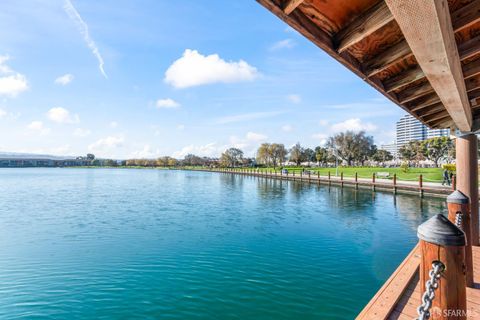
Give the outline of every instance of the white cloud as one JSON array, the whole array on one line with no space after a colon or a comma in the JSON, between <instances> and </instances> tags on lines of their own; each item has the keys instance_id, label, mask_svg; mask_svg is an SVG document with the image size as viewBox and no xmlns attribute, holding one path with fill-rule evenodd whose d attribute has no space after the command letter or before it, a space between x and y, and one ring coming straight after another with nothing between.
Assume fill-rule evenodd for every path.
<instances>
[{"instance_id":1,"label":"white cloud","mask_svg":"<svg viewBox=\"0 0 480 320\"><path fill-rule=\"evenodd\" d=\"M286 132L290 132L293 131L293 127L291 125L287 124L285 125L284 125L281 127L282 131Z\"/></svg>"},{"instance_id":2,"label":"white cloud","mask_svg":"<svg viewBox=\"0 0 480 320\"><path fill-rule=\"evenodd\" d=\"M364 123L358 118L352 118L339 123L333 124L330 129L334 132L351 131L375 131L377 128L377 126L371 123Z\"/></svg>"},{"instance_id":3,"label":"white cloud","mask_svg":"<svg viewBox=\"0 0 480 320\"><path fill-rule=\"evenodd\" d=\"M63 85L64 86L68 84L72 81L73 81L74 77L72 74L66 74L61 76L60 76L55 79L55 84Z\"/></svg>"},{"instance_id":4,"label":"white cloud","mask_svg":"<svg viewBox=\"0 0 480 320\"><path fill-rule=\"evenodd\" d=\"M164 81L176 88L184 88L215 83L230 83L244 81L252 81L258 76L258 72L256 68L241 60L237 62L232 61L228 62L220 58L218 54L214 54L205 56L195 50L187 49L180 58L173 63L166 71Z\"/></svg>"},{"instance_id":5,"label":"white cloud","mask_svg":"<svg viewBox=\"0 0 480 320\"><path fill-rule=\"evenodd\" d=\"M214 157L218 157L221 152L223 152L223 148L218 146L217 143L213 142L214 143L209 143L205 145L195 146L196 145L191 145L183 147L181 150L177 151L172 154L172 157L179 159L186 157L184 156L191 153L200 156Z\"/></svg>"},{"instance_id":6,"label":"white cloud","mask_svg":"<svg viewBox=\"0 0 480 320\"><path fill-rule=\"evenodd\" d=\"M246 139L250 141L256 141L254 142L262 141L266 140L268 137L266 135L252 132L248 132L246 135Z\"/></svg>"},{"instance_id":7,"label":"white cloud","mask_svg":"<svg viewBox=\"0 0 480 320\"><path fill-rule=\"evenodd\" d=\"M5 110L1 109L0 110L0 118L2 118L6 116L7 114L7 112Z\"/></svg>"},{"instance_id":8,"label":"white cloud","mask_svg":"<svg viewBox=\"0 0 480 320\"><path fill-rule=\"evenodd\" d=\"M78 128L74 130L73 135L77 137L86 137L90 135L91 133L92 132L88 129L87 129Z\"/></svg>"},{"instance_id":9,"label":"white cloud","mask_svg":"<svg viewBox=\"0 0 480 320\"><path fill-rule=\"evenodd\" d=\"M104 70L104 61L95 42L91 37L89 33L89 28L73 5L70 0L65 0L64 5L64 9L70 18L74 21L83 37L85 42L96 58L98 62L98 66L100 71L105 78L108 78Z\"/></svg>"},{"instance_id":10,"label":"white cloud","mask_svg":"<svg viewBox=\"0 0 480 320\"><path fill-rule=\"evenodd\" d=\"M290 102L294 104L298 104L301 103L302 100L300 95L295 94L291 94L287 96L287 98Z\"/></svg>"},{"instance_id":11,"label":"white cloud","mask_svg":"<svg viewBox=\"0 0 480 320\"><path fill-rule=\"evenodd\" d=\"M180 107L180 104L172 99L168 98L164 99L160 99L156 101L156 107L160 109L161 108L176 108Z\"/></svg>"},{"instance_id":12,"label":"white cloud","mask_svg":"<svg viewBox=\"0 0 480 320\"><path fill-rule=\"evenodd\" d=\"M328 120L320 120L319 123L320 126L327 126L329 124Z\"/></svg>"},{"instance_id":13,"label":"white cloud","mask_svg":"<svg viewBox=\"0 0 480 320\"><path fill-rule=\"evenodd\" d=\"M152 150L151 146L147 144L145 145L141 148L143 149L132 152L130 157L133 158L153 158L157 156L159 156L160 152L157 148L157 150Z\"/></svg>"},{"instance_id":14,"label":"white cloud","mask_svg":"<svg viewBox=\"0 0 480 320\"><path fill-rule=\"evenodd\" d=\"M0 96L2 95L11 97L15 97L20 93L28 89L28 84L25 76L13 70L7 65L5 63L9 60L9 56L0 56Z\"/></svg>"},{"instance_id":15,"label":"white cloud","mask_svg":"<svg viewBox=\"0 0 480 320\"><path fill-rule=\"evenodd\" d=\"M55 155L65 155L71 150L70 145L67 144L65 145L54 148L53 148L48 152Z\"/></svg>"},{"instance_id":16,"label":"white cloud","mask_svg":"<svg viewBox=\"0 0 480 320\"><path fill-rule=\"evenodd\" d=\"M49 133L50 131L50 129L45 127L42 121L32 121L31 123L27 125L27 128L32 131L34 131L41 134L41 135L45 135Z\"/></svg>"},{"instance_id":17,"label":"white cloud","mask_svg":"<svg viewBox=\"0 0 480 320\"><path fill-rule=\"evenodd\" d=\"M109 126L112 128L117 128L118 126L118 122L114 121L110 122Z\"/></svg>"},{"instance_id":18,"label":"white cloud","mask_svg":"<svg viewBox=\"0 0 480 320\"><path fill-rule=\"evenodd\" d=\"M56 108L51 108L47 113L47 117L52 121L58 123L68 124L73 123L78 123L80 120L78 114L72 115L70 113L67 109L60 107L54 107Z\"/></svg>"},{"instance_id":19,"label":"white cloud","mask_svg":"<svg viewBox=\"0 0 480 320\"><path fill-rule=\"evenodd\" d=\"M327 141L328 137L328 135L323 133L312 134L312 138L318 140L320 145L325 145Z\"/></svg>"},{"instance_id":20,"label":"white cloud","mask_svg":"<svg viewBox=\"0 0 480 320\"><path fill-rule=\"evenodd\" d=\"M219 124L225 124L237 122L248 121L259 119L272 117L280 114L283 112L279 112L275 111L276 112L258 112L242 114L235 115L222 117L218 119L217 119L216 123Z\"/></svg>"},{"instance_id":21,"label":"white cloud","mask_svg":"<svg viewBox=\"0 0 480 320\"><path fill-rule=\"evenodd\" d=\"M182 124L178 124L180 125L177 125L177 129L180 130L184 130L185 129L185 125Z\"/></svg>"},{"instance_id":22,"label":"white cloud","mask_svg":"<svg viewBox=\"0 0 480 320\"><path fill-rule=\"evenodd\" d=\"M123 146L124 142L124 138L120 136L107 136L109 137L102 138L93 143L88 146L88 149L93 152L102 152L102 153L110 151L113 149L118 148Z\"/></svg>"},{"instance_id":23,"label":"white cloud","mask_svg":"<svg viewBox=\"0 0 480 320\"><path fill-rule=\"evenodd\" d=\"M291 39L288 38L288 39L281 40L277 42L274 43L270 48L271 51L274 51L282 49L290 49L294 47L295 46L295 42Z\"/></svg>"}]
</instances>

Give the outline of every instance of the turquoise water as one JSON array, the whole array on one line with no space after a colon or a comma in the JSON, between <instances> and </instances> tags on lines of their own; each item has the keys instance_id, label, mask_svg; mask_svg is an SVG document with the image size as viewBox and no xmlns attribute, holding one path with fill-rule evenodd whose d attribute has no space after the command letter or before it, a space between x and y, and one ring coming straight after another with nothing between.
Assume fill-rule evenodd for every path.
<instances>
[{"instance_id":1,"label":"turquoise water","mask_svg":"<svg viewBox=\"0 0 480 320\"><path fill-rule=\"evenodd\" d=\"M353 319L416 243L416 226L430 216L445 209L444 201L384 193L302 185L298 183L212 173L155 170L99 169L0 169L0 319L326 319Z\"/></svg>"}]
</instances>

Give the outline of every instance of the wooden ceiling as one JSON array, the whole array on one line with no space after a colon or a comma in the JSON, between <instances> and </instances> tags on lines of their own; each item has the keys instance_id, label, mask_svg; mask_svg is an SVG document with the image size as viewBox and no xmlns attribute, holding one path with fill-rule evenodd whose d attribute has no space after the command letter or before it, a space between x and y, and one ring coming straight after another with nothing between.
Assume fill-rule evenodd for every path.
<instances>
[{"instance_id":1,"label":"wooden ceiling","mask_svg":"<svg viewBox=\"0 0 480 320\"><path fill-rule=\"evenodd\" d=\"M400 0L256 0L262 5L375 88L388 98L431 128L458 128L462 131L473 131L480 118L480 0L424 0L418 1Z\"/></svg>"}]
</instances>

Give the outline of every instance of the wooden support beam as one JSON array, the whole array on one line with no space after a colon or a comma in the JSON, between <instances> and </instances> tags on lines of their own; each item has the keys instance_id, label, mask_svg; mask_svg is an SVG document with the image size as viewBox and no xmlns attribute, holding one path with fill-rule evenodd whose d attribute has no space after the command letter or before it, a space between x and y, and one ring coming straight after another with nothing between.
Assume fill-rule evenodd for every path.
<instances>
[{"instance_id":1,"label":"wooden support beam","mask_svg":"<svg viewBox=\"0 0 480 320\"><path fill-rule=\"evenodd\" d=\"M424 84L418 86L414 86L404 90L398 93L397 96L399 103L403 105L403 104L407 103L427 94L434 92L434 90L432 86L431 86L429 82L425 82Z\"/></svg>"},{"instance_id":2,"label":"wooden support beam","mask_svg":"<svg viewBox=\"0 0 480 320\"><path fill-rule=\"evenodd\" d=\"M478 77L472 77L466 80L465 80L467 92L470 92L475 90L480 89L480 77L476 76Z\"/></svg>"},{"instance_id":3,"label":"wooden support beam","mask_svg":"<svg viewBox=\"0 0 480 320\"><path fill-rule=\"evenodd\" d=\"M434 114L440 111L446 111L445 107L440 103L438 103L421 109L421 112L422 116L426 116Z\"/></svg>"},{"instance_id":4,"label":"wooden support beam","mask_svg":"<svg viewBox=\"0 0 480 320\"><path fill-rule=\"evenodd\" d=\"M283 10L286 15L290 15L300 4L304 2L304 0L287 0L284 6L284 8Z\"/></svg>"},{"instance_id":5,"label":"wooden support beam","mask_svg":"<svg viewBox=\"0 0 480 320\"><path fill-rule=\"evenodd\" d=\"M365 65L365 74L369 77L375 75L400 61L413 55L406 41L403 40L395 45L386 50L369 61Z\"/></svg>"},{"instance_id":6,"label":"wooden support beam","mask_svg":"<svg viewBox=\"0 0 480 320\"><path fill-rule=\"evenodd\" d=\"M388 79L384 81L384 87L387 92L391 92L403 88L411 83L416 81L425 77L423 72L420 67L416 66L415 68L409 69Z\"/></svg>"},{"instance_id":7,"label":"wooden support beam","mask_svg":"<svg viewBox=\"0 0 480 320\"><path fill-rule=\"evenodd\" d=\"M393 17L384 1L381 1L369 9L362 14L351 23L336 34L334 43L336 43L338 52L342 52L381 28L393 20Z\"/></svg>"},{"instance_id":8,"label":"wooden support beam","mask_svg":"<svg viewBox=\"0 0 480 320\"><path fill-rule=\"evenodd\" d=\"M450 118L450 116L446 110L445 109L442 111L440 111L430 115L426 116L423 116L422 114L422 119L427 123L447 118Z\"/></svg>"},{"instance_id":9,"label":"wooden support beam","mask_svg":"<svg viewBox=\"0 0 480 320\"><path fill-rule=\"evenodd\" d=\"M472 115L464 81L459 57L455 41L447 0L434 0L407 2L400 0L385 0L402 32L418 63L458 128L463 131L470 131L472 124Z\"/></svg>"},{"instance_id":10,"label":"wooden support beam","mask_svg":"<svg viewBox=\"0 0 480 320\"><path fill-rule=\"evenodd\" d=\"M453 28L454 32L457 32L469 27L474 24L480 21L480 0L475 0L456 11L452 14Z\"/></svg>"},{"instance_id":11,"label":"wooden support beam","mask_svg":"<svg viewBox=\"0 0 480 320\"><path fill-rule=\"evenodd\" d=\"M450 128L455 127L455 125L453 121L450 117L447 118L438 120L428 123L428 126L435 129L436 128Z\"/></svg>"},{"instance_id":12,"label":"wooden support beam","mask_svg":"<svg viewBox=\"0 0 480 320\"><path fill-rule=\"evenodd\" d=\"M460 54L460 60L463 61L471 58L475 56L480 53L480 35L473 38L462 43L458 46L458 51Z\"/></svg>"},{"instance_id":13,"label":"wooden support beam","mask_svg":"<svg viewBox=\"0 0 480 320\"><path fill-rule=\"evenodd\" d=\"M420 98L414 101L415 102L408 103L407 107L411 112L417 111L421 109L435 104L441 101L440 100L440 99L436 93L430 93L430 94L423 96Z\"/></svg>"},{"instance_id":14,"label":"wooden support beam","mask_svg":"<svg viewBox=\"0 0 480 320\"><path fill-rule=\"evenodd\" d=\"M465 79L478 75L480 75L480 59L476 60L475 60L463 65L462 70L463 68L463 74Z\"/></svg>"}]
</instances>

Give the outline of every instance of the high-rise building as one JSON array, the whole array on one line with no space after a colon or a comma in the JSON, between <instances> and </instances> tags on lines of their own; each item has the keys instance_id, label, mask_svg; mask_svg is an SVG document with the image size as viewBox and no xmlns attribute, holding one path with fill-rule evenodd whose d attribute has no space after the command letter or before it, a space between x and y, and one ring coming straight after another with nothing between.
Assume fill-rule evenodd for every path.
<instances>
[{"instance_id":1,"label":"high-rise building","mask_svg":"<svg viewBox=\"0 0 480 320\"><path fill-rule=\"evenodd\" d=\"M404 116L397 122L396 127L396 139L397 151L404 145L408 143L413 140L420 141L435 137L450 136L450 129L431 129L429 128L411 115L408 114Z\"/></svg>"}]
</instances>

